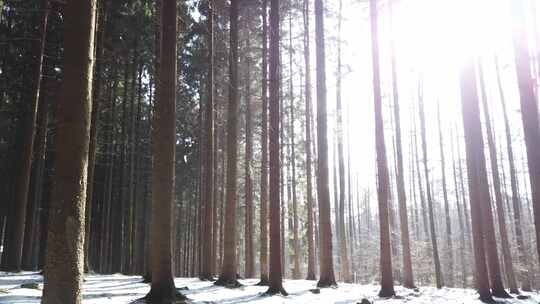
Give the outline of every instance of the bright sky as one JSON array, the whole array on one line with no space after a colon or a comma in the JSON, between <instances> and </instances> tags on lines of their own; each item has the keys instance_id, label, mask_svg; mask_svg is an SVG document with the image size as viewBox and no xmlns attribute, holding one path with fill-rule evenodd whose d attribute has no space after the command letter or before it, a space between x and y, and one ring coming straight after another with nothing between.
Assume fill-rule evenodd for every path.
<instances>
[{"instance_id":1,"label":"bright sky","mask_svg":"<svg viewBox=\"0 0 540 304\"><path fill-rule=\"evenodd\" d=\"M419 73L423 74L428 138L428 150L432 183L439 183L440 175L438 130L436 120L436 101L440 100L444 127L447 178L451 181L451 157L450 130L455 124L461 133L462 123L458 71L464 57L473 52L479 56L483 63L496 135L502 145L506 144L499 97L495 79L494 54L499 57L506 99L512 125L516 158L522 158L522 133L511 40L510 0L400 0L394 9L394 25L401 111L405 171L408 172L410 144L409 137L412 125L411 105L417 104L418 82ZM344 76L342 89L344 109L351 109L344 117L350 116L349 130L351 135L351 158L353 175L358 175L360 187L365 188L369 187L374 194L376 169L375 162L370 33L368 1L343 0L343 11L342 56ZM387 0L380 3L380 38L382 85L386 125L388 162L393 175L393 156L391 116L391 83L389 47L390 35ZM326 19L327 45L327 78L329 111L331 115L329 125L329 139L333 140L333 115L336 99L335 90L337 15L339 0L327 0L326 5L330 12ZM312 50L313 66L315 70L315 52ZM333 159L333 152L330 148L329 160ZM532 17L526 21L532 25ZM301 17L296 22L301 26ZM462 144L462 157L464 157L464 148ZM300 63L302 54L297 55ZM435 184L435 194L439 190Z\"/></svg>"}]
</instances>

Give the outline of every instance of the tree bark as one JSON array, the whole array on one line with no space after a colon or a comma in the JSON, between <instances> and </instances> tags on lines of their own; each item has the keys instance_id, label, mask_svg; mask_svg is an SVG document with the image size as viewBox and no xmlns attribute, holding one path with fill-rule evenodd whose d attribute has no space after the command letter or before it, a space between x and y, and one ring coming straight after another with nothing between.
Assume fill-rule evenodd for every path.
<instances>
[{"instance_id":1,"label":"tree bark","mask_svg":"<svg viewBox=\"0 0 540 304\"><path fill-rule=\"evenodd\" d=\"M214 263L212 259L213 229L214 190L214 89L214 36L213 21L214 17L213 12L214 0L207 0L207 45L208 67L206 83L206 98L207 100L205 109L204 132L204 144L203 167L203 181L201 195L201 200L204 210L204 224L202 228L203 236L205 241L202 244L202 255L201 272L198 276L204 280L213 280L213 267Z\"/></svg>"},{"instance_id":2,"label":"tree bark","mask_svg":"<svg viewBox=\"0 0 540 304\"><path fill-rule=\"evenodd\" d=\"M173 279L172 268L172 239L174 207L175 163L176 131L175 125L177 68L176 64L177 48L177 8L176 1L170 0L161 0L161 7L160 22L161 26L158 83L152 123L152 149L153 159L152 182L152 215L150 233L151 288L145 299L151 303L171 302L177 299L186 299L183 295L176 291Z\"/></svg>"},{"instance_id":3,"label":"tree bark","mask_svg":"<svg viewBox=\"0 0 540 304\"><path fill-rule=\"evenodd\" d=\"M485 215L482 211L482 205L489 201L489 197L486 197L486 192L487 184L481 189L483 183L487 182L485 171L481 169L481 163L485 161L483 153L483 149L481 127L478 104L478 95L476 85L476 80L473 60L469 60L461 71L460 79L463 123L464 128L467 160L467 169L469 180L469 193L471 209L474 254L475 268L475 286L479 294L482 301L489 303L493 302L488 275L488 267L486 267L486 257L484 235L484 226L482 222Z\"/></svg>"},{"instance_id":4,"label":"tree bark","mask_svg":"<svg viewBox=\"0 0 540 304\"><path fill-rule=\"evenodd\" d=\"M303 14L304 30L304 53L305 75L305 99L306 141L305 145L306 155L306 183L307 219L307 237L308 249L307 272L306 280L316 280L315 267L314 229L313 206L312 161L312 155L311 140L312 136L311 131L311 109L312 105L311 80L311 72L310 39L309 31L310 27L310 7L309 9L310 0L304 0Z\"/></svg>"},{"instance_id":5,"label":"tree bark","mask_svg":"<svg viewBox=\"0 0 540 304\"><path fill-rule=\"evenodd\" d=\"M24 115L22 124L23 132L23 136L20 154L21 163L14 183L13 212L12 216L14 221L8 229L12 231L12 239L3 256L8 260L2 263L5 271L21 271L25 231L26 217L33 151L38 107L40 98L44 51L46 40L47 28L47 24L49 13L49 2L46 0L41 0L42 13L39 22L39 38L36 39L32 47L31 67L32 79L29 94L23 94L24 98L28 100L24 108Z\"/></svg>"},{"instance_id":6,"label":"tree bark","mask_svg":"<svg viewBox=\"0 0 540 304\"><path fill-rule=\"evenodd\" d=\"M268 285L268 214L268 157L268 95L268 64L267 60L268 52L268 35L267 14L268 0L262 0L262 21L263 25L262 42L262 81L261 85L262 89L262 110L261 121L262 125L261 138L261 178L260 211L260 281L258 285Z\"/></svg>"},{"instance_id":7,"label":"tree bark","mask_svg":"<svg viewBox=\"0 0 540 304\"><path fill-rule=\"evenodd\" d=\"M55 176L49 216L46 263L44 271L44 286L42 303L82 303L81 287L82 283L84 250L84 222L86 191L86 182L90 129L90 120L92 101L92 79L94 48L94 33L96 6L96 0L66 2L64 9L64 78L56 116L58 124L57 130Z\"/></svg>"},{"instance_id":8,"label":"tree bark","mask_svg":"<svg viewBox=\"0 0 540 304\"><path fill-rule=\"evenodd\" d=\"M509 242L503 203L503 199L501 191L501 186L497 156L497 152L494 140L494 136L491 124L491 119L488 108L486 90L483 74L483 70L481 64L479 64L478 76L481 94L480 98L482 103L484 117L484 121L486 128L486 135L488 144L493 182L493 188L495 195L495 200L498 223L502 249L504 270L511 293L518 294L519 292L515 276Z\"/></svg>"},{"instance_id":9,"label":"tree bark","mask_svg":"<svg viewBox=\"0 0 540 304\"><path fill-rule=\"evenodd\" d=\"M517 0L512 2L512 6L514 15L513 28L513 40L516 69L520 98L520 102L522 119L528 163L529 175L533 206L537 251L540 260L540 157L538 153L540 149L540 132L537 103L533 83L531 76L528 44L529 42L525 14L526 10L524 0Z\"/></svg>"},{"instance_id":10,"label":"tree bark","mask_svg":"<svg viewBox=\"0 0 540 304\"><path fill-rule=\"evenodd\" d=\"M370 10L370 14L372 53L373 77L375 128L375 132L377 163L377 190L380 230L380 258L381 288L379 292L379 297L390 297L395 295L392 268L391 246L390 242L389 203L389 177L385 143L384 132L384 123L382 113L381 78L380 75L378 19L378 0L370 0L369 4Z\"/></svg>"},{"instance_id":11,"label":"tree bark","mask_svg":"<svg viewBox=\"0 0 540 304\"><path fill-rule=\"evenodd\" d=\"M279 30L280 23L279 10L279 0L270 0L270 28L269 67L269 116L270 120L269 133L269 178L269 200L270 204L269 211L270 235L269 288L266 293L271 295L280 293L287 296L282 284L282 270L280 220L280 147L279 143L280 131L280 101L279 52L280 35Z\"/></svg>"},{"instance_id":12,"label":"tree bark","mask_svg":"<svg viewBox=\"0 0 540 304\"><path fill-rule=\"evenodd\" d=\"M238 287L241 285L236 278L237 274L236 255L236 227L237 183L238 125L238 30L239 0L232 0L230 8L230 41L229 64L229 99L227 117L227 167L225 212L224 235L224 253L222 267L220 276L218 280L215 284L219 286Z\"/></svg>"},{"instance_id":13,"label":"tree bark","mask_svg":"<svg viewBox=\"0 0 540 304\"><path fill-rule=\"evenodd\" d=\"M400 109L398 86L397 69L394 42L394 38L391 38L391 43L392 84L393 92L395 130L395 140L397 168L396 173L400 224L401 240L403 260L403 286L407 288L415 288L413 275L410 242L406 193L405 188L402 149ZM389 3L392 32L392 37L393 37L393 24L392 19L393 13L392 9L394 4L393 0Z\"/></svg>"},{"instance_id":14,"label":"tree bark","mask_svg":"<svg viewBox=\"0 0 540 304\"><path fill-rule=\"evenodd\" d=\"M515 166L511 132L506 105L505 97L502 85L499 68L498 59L495 60L497 81L503 113L507 146L507 151L509 167L511 189L512 193L513 219L516 240L519 257L520 268L520 279L522 291L531 291L531 280L529 272L531 268L528 254L525 245L522 224L522 208L518 186L518 179L516 175L516 170Z\"/></svg>"},{"instance_id":15,"label":"tree bark","mask_svg":"<svg viewBox=\"0 0 540 304\"><path fill-rule=\"evenodd\" d=\"M322 0L315 0L315 20L316 42L317 86L317 153L318 157L317 168L317 195L319 204L320 260L320 278L317 285L319 287L330 287L336 285L333 266L332 245L332 235L330 213L330 206L328 160L327 118L326 80L324 18L324 6Z\"/></svg>"},{"instance_id":16,"label":"tree bark","mask_svg":"<svg viewBox=\"0 0 540 304\"><path fill-rule=\"evenodd\" d=\"M427 146L424 108L422 86L420 87L419 94L419 112L421 133L421 137L423 156L424 173L426 185L426 193L428 209L431 241L435 271L436 283L437 288L441 288L444 284L441 269L441 265L439 255L438 245L436 233L435 220L432 195L427 160L428 157L427 152Z\"/></svg>"}]
</instances>

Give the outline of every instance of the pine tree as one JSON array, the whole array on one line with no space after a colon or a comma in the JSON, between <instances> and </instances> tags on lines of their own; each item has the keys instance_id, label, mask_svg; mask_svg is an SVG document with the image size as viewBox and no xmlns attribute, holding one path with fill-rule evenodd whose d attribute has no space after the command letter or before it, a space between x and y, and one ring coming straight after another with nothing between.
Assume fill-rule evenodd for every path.
<instances>
[{"instance_id":1,"label":"pine tree","mask_svg":"<svg viewBox=\"0 0 540 304\"><path fill-rule=\"evenodd\" d=\"M48 225L47 252L44 274L44 287L42 300L43 304L70 303L82 303L83 260L84 256L84 224L87 168L90 130L90 121L92 102L92 78L94 51L94 32L96 8L96 0L66 2L64 9L65 24L64 41L64 77L61 94L59 99L56 118L58 122L57 130L55 176Z\"/></svg>"}]
</instances>

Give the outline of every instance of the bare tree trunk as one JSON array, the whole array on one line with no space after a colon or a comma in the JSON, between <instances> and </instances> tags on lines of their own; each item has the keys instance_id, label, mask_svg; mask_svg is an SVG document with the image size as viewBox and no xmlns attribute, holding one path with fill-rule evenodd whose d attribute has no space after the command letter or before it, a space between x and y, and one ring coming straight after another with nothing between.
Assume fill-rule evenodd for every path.
<instances>
[{"instance_id":1,"label":"bare tree trunk","mask_svg":"<svg viewBox=\"0 0 540 304\"><path fill-rule=\"evenodd\" d=\"M202 243L201 270L199 277L204 280L213 280L214 267L214 262L212 258L213 235L214 196L214 105L214 49L213 45L214 41L214 35L213 22L214 16L213 12L214 6L213 0L207 0L207 29L208 67L206 83L206 98L207 100L205 109L204 132L204 139L203 172L203 181L201 195L201 200L204 210L204 224L202 228L202 232L204 239Z\"/></svg>"},{"instance_id":2,"label":"bare tree trunk","mask_svg":"<svg viewBox=\"0 0 540 304\"><path fill-rule=\"evenodd\" d=\"M270 36L269 59L269 116L270 120L269 133L269 178L269 196L270 206L269 211L270 221L270 243L269 288L266 293L271 295L280 293L287 296L282 284L282 272L280 218L280 147L279 143L280 131L280 100L279 49L280 36L279 27L280 20L279 17L279 0L270 0Z\"/></svg>"},{"instance_id":3,"label":"bare tree trunk","mask_svg":"<svg viewBox=\"0 0 540 304\"><path fill-rule=\"evenodd\" d=\"M268 284L268 211L268 138L268 90L267 86L268 82L268 64L267 60L268 52L268 39L267 12L268 0L262 0L262 20L263 24L262 47L262 81L261 85L262 89L262 118L261 153L261 178L260 211L260 282L257 284L263 286Z\"/></svg>"},{"instance_id":4,"label":"bare tree trunk","mask_svg":"<svg viewBox=\"0 0 540 304\"><path fill-rule=\"evenodd\" d=\"M338 164L339 176L339 203L337 213L339 213L339 218L337 224L336 222L339 231L338 235L340 263L340 277L345 282L351 282L348 252L347 247L347 243L345 227L345 170L343 144L343 121L341 93L341 77L342 72L341 53L341 40L342 6L342 0L339 1L338 26L338 37L337 46L338 50L337 59L337 75L336 94L337 92L336 103L337 129Z\"/></svg>"},{"instance_id":5,"label":"bare tree trunk","mask_svg":"<svg viewBox=\"0 0 540 304\"><path fill-rule=\"evenodd\" d=\"M460 243L459 252L461 265L462 285L463 289L467 287L467 279L468 275L467 266L467 261L465 257L466 243L464 223L464 219L462 207L460 203L460 199L458 181L457 177L456 162L455 157L454 148L451 149L454 185L456 200L456 208L458 213L458 217L460 232ZM452 138L451 142L454 143L453 135ZM465 204L465 202L462 203Z\"/></svg>"},{"instance_id":6,"label":"bare tree trunk","mask_svg":"<svg viewBox=\"0 0 540 304\"><path fill-rule=\"evenodd\" d=\"M310 0L304 0L303 14L304 28L304 51L305 77L305 106L306 128L306 141L305 145L306 155L306 180L307 186L306 190L307 202L307 244L308 242L307 280L316 280L315 267L315 256L314 233L313 200L312 177L312 155L311 140L312 136L311 131L311 121L312 117L311 110L312 104L311 86L310 37L309 33L310 19L309 17L310 13Z\"/></svg>"},{"instance_id":7,"label":"bare tree trunk","mask_svg":"<svg viewBox=\"0 0 540 304\"><path fill-rule=\"evenodd\" d=\"M405 189L404 176L402 149L401 128L400 109L397 73L397 68L394 44L394 38L391 38L391 45L392 80L395 129L395 142L397 167L396 174L398 197L401 239L403 264L403 286L407 288L415 288L413 275L410 242L406 193ZM391 0L389 4L391 22L392 20L392 8L394 4ZM391 25L393 34L393 22Z\"/></svg>"},{"instance_id":8,"label":"bare tree trunk","mask_svg":"<svg viewBox=\"0 0 540 304\"><path fill-rule=\"evenodd\" d=\"M481 190L482 183L488 182L485 173L481 168L481 163L485 161L483 153L483 148L480 118L478 104L478 98L474 65L473 61L471 59L461 72L460 84L461 88L462 111L465 136L468 174L469 178L469 192L471 208L473 237L475 268L475 286L483 302L491 303L493 302L488 275L488 269L486 266L486 258L484 238L484 226L482 222L485 215L482 211L483 207L481 205L489 202L489 197L486 197L487 184L485 184Z\"/></svg>"},{"instance_id":9,"label":"bare tree trunk","mask_svg":"<svg viewBox=\"0 0 540 304\"><path fill-rule=\"evenodd\" d=\"M6 252L2 256L7 260L2 263L5 271L20 271L21 267L25 234L26 214L28 202L28 198L35 133L35 127L40 96L43 65L44 50L46 41L47 28L47 24L49 13L49 2L46 0L41 0L42 15L38 23L39 31L39 36L35 41L32 47L31 69L32 75L31 87L28 94L23 94L24 98L29 100L25 102L23 123L21 125L23 129L22 136L23 136L20 154L21 163L18 169L14 183L14 189L12 217L14 221L11 226L6 227L11 231L12 239L9 246L5 247Z\"/></svg>"},{"instance_id":10,"label":"bare tree trunk","mask_svg":"<svg viewBox=\"0 0 540 304\"><path fill-rule=\"evenodd\" d=\"M333 266L332 245L332 235L330 215L330 206L328 162L327 116L326 86L325 49L324 20L324 8L322 0L315 0L316 59L317 65L317 152L318 157L317 168L317 195L319 204L320 254L320 277L317 286L322 287L336 286Z\"/></svg>"},{"instance_id":11,"label":"bare tree trunk","mask_svg":"<svg viewBox=\"0 0 540 304\"><path fill-rule=\"evenodd\" d=\"M429 217L429 224L435 271L436 283L437 288L442 288L443 284L444 286L439 255L438 245L436 233L435 223L435 219L429 173L427 162L428 155L427 154L427 146L425 122L425 116L423 98L422 86L419 91L419 111L423 157L424 172L426 185L426 192L428 209Z\"/></svg>"},{"instance_id":12,"label":"bare tree trunk","mask_svg":"<svg viewBox=\"0 0 540 304\"><path fill-rule=\"evenodd\" d=\"M255 268L254 259L253 234L253 186L251 172L253 143L251 99L251 69L252 67L250 51L249 22L247 27L246 52L244 55L246 58L246 90L245 94L246 106L246 127L245 131L246 135L245 152L245 181L244 185L245 189L245 242L245 278L251 278L254 276Z\"/></svg>"},{"instance_id":13,"label":"bare tree trunk","mask_svg":"<svg viewBox=\"0 0 540 304\"><path fill-rule=\"evenodd\" d=\"M510 249L507 230L501 190L501 185L499 173L499 167L497 158L497 154L491 122L487 101L486 90L483 75L483 70L480 63L478 66L478 73L481 95L480 99L481 99L484 117L484 121L486 128L486 134L489 150L494 191L499 230L499 234L501 241L504 269L510 290L510 292L515 294L519 293L515 276Z\"/></svg>"},{"instance_id":14,"label":"bare tree trunk","mask_svg":"<svg viewBox=\"0 0 540 304\"><path fill-rule=\"evenodd\" d=\"M172 301L186 298L175 290L172 271L172 239L174 207L175 161L176 131L175 125L177 69L176 65L177 47L176 39L177 35L177 12L176 1L170 0L162 0L161 5L160 66L156 98L154 106L154 112L152 124L152 152L153 156L152 187L152 215L150 234L151 275L152 279L150 292L146 295L146 299L152 303Z\"/></svg>"},{"instance_id":15,"label":"bare tree trunk","mask_svg":"<svg viewBox=\"0 0 540 304\"><path fill-rule=\"evenodd\" d=\"M229 65L229 78L230 83L229 88L229 101L227 115L227 181L225 212L224 237L224 253L221 273L219 278L215 284L220 286L239 287L240 285L236 278L237 274L236 255L236 228L237 172L237 157L238 151L237 146L238 134L238 28L239 0L232 0L230 10L230 42Z\"/></svg>"},{"instance_id":16,"label":"bare tree trunk","mask_svg":"<svg viewBox=\"0 0 540 304\"><path fill-rule=\"evenodd\" d=\"M444 154L444 150L442 130L441 122L440 109L440 103L438 100L437 107L437 114L439 137L439 143L441 163L442 180L442 184L444 204L445 213L446 235L447 255L448 269L448 273L447 275L448 279L447 284L450 288L454 286L454 263L452 235L451 222L451 218L449 206L447 190L446 171L446 167Z\"/></svg>"},{"instance_id":17,"label":"bare tree trunk","mask_svg":"<svg viewBox=\"0 0 540 304\"><path fill-rule=\"evenodd\" d=\"M537 103L531 76L528 43L528 35L525 22L525 5L523 0L517 0L512 2L514 15L514 33L513 38L515 61L520 97L521 110L528 164L531 191L532 195L537 250L539 260L540 258L540 157L538 153L540 149L540 132Z\"/></svg>"},{"instance_id":18,"label":"bare tree trunk","mask_svg":"<svg viewBox=\"0 0 540 304\"><path fill-rule=\"evenodd\" d=\"M379 292L379 297L390 297L395 295L393 278L391 252L388 199L389 195L389 177L385 143L384 132L384 122L382 112L382 104L379 53L378 13L377 0L370 0L370 12L372 52L373 78L373 82L375 109L375 132L377 163L377 173L378 199L380 230L380 260L381 282L381 289Z\"/></svg>"},{"instance_id":19,"label":"bare tree trunk","mask_svg":"<svg viewBox=\"0 0 540 304\"><path fill-rule=\"evenodd\" d=\"M65 41L64 46L64 74L62 92L58 101L58 108L56 118L58 122L57 131L55 173L48 225L47 253L44 274L44 286L42 303L73 303L77 304L82 302L82 290L84 247L84 222L89 141L90 131L90 120L92 101L92 78L94 51L94 32L96 8L96 1L69 1L64 6Z\"/></svg>"},{"instance_id":20,"label":"bare tree trunk","mask_svg":"<svg viewBox=\"0 0 540 304\"><path fill-rule=\"evenodd\" d=\"M524 241L523 231L522 227L521 204L518 188L518 182L514 160L514 156L510 126L507 111L505 97L502 85L499 68L498 60L496 58L495 62L496 68L497 80L503 113L505 128L505 132L507 144L507 150L510 174L510 178L512 195L513 214L515 235L519 257L520 281L522 290L527 291L531 291L531 280L529 271L531 270L529 258Z\"/></svg>"}]
</instances>

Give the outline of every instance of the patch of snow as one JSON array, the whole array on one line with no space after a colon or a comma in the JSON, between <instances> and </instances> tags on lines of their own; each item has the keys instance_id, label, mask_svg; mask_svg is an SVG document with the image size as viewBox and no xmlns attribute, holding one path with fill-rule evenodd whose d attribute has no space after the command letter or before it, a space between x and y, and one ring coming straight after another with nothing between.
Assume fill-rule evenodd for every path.
<instances>
[{"instance_id":1,"label":"patch of snow","mask_svg":"<svg viewBox=\"0 0 540 304\"><path fill-rule=\"evenodd\" d=\"M376 285L339 284L339 288L325 288L318 294L313 293L309 290L315 288L316 281L298 280L284 280L284 286L290 296L262 296L268 288L263 286L253 286L259 281L255 279L240 280L244 287L236 289L230 289L215 286L210 282L203 281L193 278L176 278L176 288L186 287L190 289L181 291L194 303L211 303L222 304L245 303L270 304L292 303L299 304L341 304L358 303L366 297L371 303L390 304L399 303L422 304L481 304L476 293L473 289L446 288L438 289L434 287L421 287L418 292L396 286L397 298L383 299L376 297L380 287ZM146 295L149 290L149 285L141 282L140 276L112 275L86 275L83 287L84 303L93 304L110 304L129 303ZM15 273L6 273L0 272L0 303L19 304L35 304L40 303L41 290L20 288L22 284L36 282L42 290L43 280L41 275L29 272ZM503 303L511 304L515 303L525 304L540 303L540 293L522 293L531 297L525 300L509 299L499 300Z\"/></svg>"}]
</instances>

